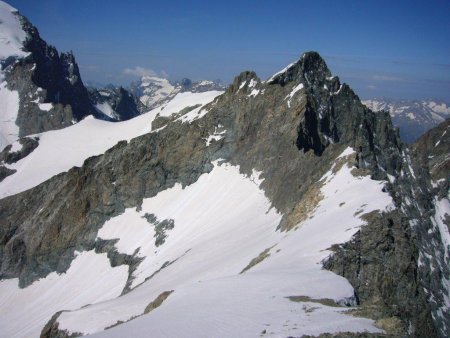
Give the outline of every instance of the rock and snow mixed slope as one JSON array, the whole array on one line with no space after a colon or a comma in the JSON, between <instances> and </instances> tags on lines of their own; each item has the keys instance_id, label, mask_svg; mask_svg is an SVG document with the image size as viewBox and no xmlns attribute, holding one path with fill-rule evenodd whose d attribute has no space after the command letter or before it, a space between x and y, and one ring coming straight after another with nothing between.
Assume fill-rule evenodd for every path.
<instances>
[{"instance_id":1,"label":"rock and snow mixed slope","mask_svg":"<svg viewBox=\"0 0 450 338\"><path fill-rule=\"evenodd\" d=\"M37 335L41 329L43 338L94 333L116 325L99 336L161 336L174 335L199 336L259 336L265 334L275 336L387 330L397 335L446 336L447 280L434 278L447 272L442 236L429 218L427 174L419 171L399 140L387 114L373 112L363 106L350 88L333 76L318 53L310 52L264 83L252 72L242 72L224 93L180 93L165 106L134 119L116 124L88 119L67 129L39 134L39 147L7 168L17 171L0 183L4 198L0 199L0 257L1 289L16 296L1 298L3 308L12 302L30 302L30 320L24 324L21 306L13 306L2 324L12 336ZM74 301L59 297L60 287L74 271L93 281L98 275L97 264L109 278ZM85 132L97 139L87 147L74 148L75 160L66 161L61 155L67 148L58 149L58 140L70 140ZM58 156L46 159L36 180L26 163L42 163L40 156L51 156L53 150ZM359 307L370 319L346 313L347 305ZM70 292L85 284L75 277ZM45 288L45 305L38 302Z\"/></svg>"},{"instance_id":2,"label":"rock and snow mixed slope","mask_svg":"<svg viewBox=\"0 0 450 338\"><path fill-rule=\"evenodd\" d=\"M380 332L370 320L345 314L345 305L356 304L353 288L345 279L321 268L321 261L328 256L330 245L348 241L364 222L359 215L375 210L382 211L393 207L391 197L382 191L384 183L353 175L347 163L334 173L334 166L321 180L322 188L319 193L322 199L308 219L300 223L297 230L286 233L275 231L282 216L275 210L259 188L258 172L249 178L239 173L239 168L215 162L212 172L201 175L197 182L183 189L178 185L144 201L139 211L134 208L126 209L124 213L107 221L97 234L100 239L117 239L115 246L119 252L130 254L136 253L144 259L132 275L132 291L118 298L127 278L127 269L99 267L105 255L88 252L78 255L65 275L52 274L21 291L17 287L17 280L2 281L0 290L9 297L1 301L2 309L9 309L2 317L3 325L8 324L8 335L21 337L37 333L56 311L82 308L72 312L63 312L58 318L59 329L73 333L90 334L142 315L149 304L165 291L174 291L157 311L116 329L106 331L103 336L152 336L159 337L183 335L200 337L219 336L257 336L264 331L271 335L318 334L322 332L361 331ZM147 213L159 219L174 219L174 228L166 231L165 243L159 247L154 244L155 228L144 218ZM33 298L38 294L46 294L42 301L46 306L46 312L38 311L39 306L30 306L34 312L28 312L29 326L22 323L23 307L28 299L21 292ZM89 294L81 293L73 300L70 293L83 289L83 285L95 282L89 289ZM61 285L71 290L61 299ZM350 148L341 157L353 154ZM262 262L251 265L260 256ZM78 281L76 276L83 276L83 282ZM341 220L338 225L332 221L337 218Z\"/></svg>"},{"instance_id":3,"label":"rock and snow mixed slope","mask_svg":"<svg viewBox=\"0 0 450 338\"><path fill-rule=\"evenodd\" d=\"M174 292L154 315L143 317L119 328L105 332L102 336L119 337L130 333L134 336L175 336L181 333L188 336L204 337L217 336L256 336L265 330L270 335L296 335L353 330L379 332L369 320L345 315L345 309L336 305L355 304L353 289L346 280L321 268L321 261L331 253L327 250L331 245L349 240L364 222L354 213L385 209L393 206L390 197L382 191L383 183L353 176L350 168L345 165L334 175L331 170L322 178L324 185L320 192L323 198L310 218L299 224L296 231L285 233L275 231L281 218L258 187L257 173L253 179L243 176L236 167L217 163L209 174L202 175L196 183L184 189L176 186L144 201L140 211L130 210L106 223L97 235L103 238L120 238L116 245L119 251L134 252L138 247L144 260L136 271L133 286L138 285L158 271L149 281L119 299L86 307L78 311L64 313L58 318L59 328L71 332L94 333L118 322L142 315L147 305L165 290ZM174 230L167 231L166 243L159 248L153 245L154 229L142 218L145 213L153 214L159 219L174 219ZM336 218L343 219L338 228L332 220ZM261 262L251 267L251 261L259 257ZM332 300L328 306L321 303L325 297ZM361 197L361 191L370 189L372 193ZM304 301L297 301L289 296L296 296ZM162 269L165 262L174 262ZM346 206L338 207L345 200Z\"/></svg>"},{"instance_id":4,"label":"rock and snow mixed slope","mask_svg":"<svg viewBox=\"0 0 450 338\"><path fill-rule=\"evenodd\" d=\"M421 253L421 264L426 264L426 259L428 255L441 255L445 257L445 262L450 262L450 198L449 187L450 183L449 179L450 167L450 118L443 122L423 135L412 147L415 155L423 167L427 168L430 173L434 192L434 196L431 203L434 205L434 211L431 216L433 226L430 231L439 232L443 251L432 247L428 250ZM450 302L450 293L444 296L445 301L441 303L438 310L439 315L444 318L449 316ZM450 286L450 269L445 270L448 266L439 268L447 272L439 276L443 284Z\"/></svg>"},{"instance_id":5,"label":"rock and snow mixed slope","mask_svg":"<svg viewBox=\"0 0 450 338\"><path fill-rule=\"evenodd\" d=\"M17 139L19 132L19 128L16 124L17 115L19 110L19 92L8 89L4 71L7 65L7 60L14 58L24 57L29 54L23 50L23 44L27 35L23 30L18 17L15 13L18 11L0 0L0 103L0 150Z\"/></svg>"},{"instance_id":6,"label":"rock and snow mixed slope","mask_svg":"<svg viewBox=\"0 0 450 338\"><path fill-rule=\"evenodd\" d=\"M400 128L400 135L403 140L408 143L413 143L428 130L435 127L446 119L450 118L450 106L444 101L434 99L426 100L396 100L384 98L363 100L365 105L374 111L378 111L382 110L389 111L392 117L394 125Z\"/></svg>"},{"instance_id":7,"label":"rock and snow mixed slope","mask_svg":"<svg viewBox=\"0 0 450 338\"><path fill-rule=\"evenodd\" d=\"M222 93L217 91L199 93L180 93L168 103L128 121L120 122L108 122L90 116L78 123L62 129L36 134L31 136L39 138L39 146L27 156L12 164L5 164L5 168L16 171L0 182L0 199L32 188L58 174L66 171L75 166L81 166L86 159L92 156L103 154L107 150L115 145L120 141L127 141L152 131L152 121L158 116L169 116L180 111L184 108L197 105L201 107L214 100L214 98ZM20 142L16 141L13 145L18 146Z\"/></svg>"},{"instance_id":8,"label":"rock and snow mixed slope","mask_svg":"<svg viewBox=\"0 0 450 338\"><path fill-rule=\"evenodd\" d=\"M109 121L123 121L128 120L148 111L148 109L145 109L138 99L131 93L122 87L117 87L110 85L99 89L92 87L88 87L89 96L92 103L99 113L99 117Z\"/></svg>"},{"instance_id":9,"label":"rock and snow mixed slope","mask_svg":"<svg viewBox=\"0 0 450 338\"><path fill-rule=\"evenodd\" d=\"M68 126L90 114L95 114L95 110L90 103L86 89L83 85L75 59L72 53L61 53L41 39L37 30L32 24L15 9L0 0L0 103L0 151L19 137L48 130L58 129Z\"/></svg>"}]
</instances>

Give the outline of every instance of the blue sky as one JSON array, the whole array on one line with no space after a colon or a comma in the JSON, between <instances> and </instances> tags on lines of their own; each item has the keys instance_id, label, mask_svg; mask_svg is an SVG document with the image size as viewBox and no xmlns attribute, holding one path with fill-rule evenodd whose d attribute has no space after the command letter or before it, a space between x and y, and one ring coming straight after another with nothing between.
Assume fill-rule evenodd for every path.
<instances>
[{"instance_id":1,"label":"blue sky","mask_svg":"<svg viewBox=\"0 0 450 338\"><path fill-rule=\"evenodd\" d=\"M74 1L52 0L10 0L9 3L30 19L46 41L62 51L73 50L80 66L83 79L103 83L127 84L141 73L154 73L167 76L173 81L186 77L193 79L220 79L227 84L243 70L254 70L263 80L300 56L304 51L316 50L324 57L333 73L349 84L363 98L382 96L397 98L442 98L450 102L450 0L408 1L345 1L281 1L208 1L80 0Z\"/></svg>"}]
</instances>

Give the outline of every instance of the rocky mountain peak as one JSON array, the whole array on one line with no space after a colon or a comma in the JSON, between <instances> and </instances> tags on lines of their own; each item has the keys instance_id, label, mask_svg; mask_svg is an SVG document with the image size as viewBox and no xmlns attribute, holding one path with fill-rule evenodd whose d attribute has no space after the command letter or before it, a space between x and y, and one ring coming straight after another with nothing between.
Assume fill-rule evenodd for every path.
<instances>
[{"instance_id":1,"label":"rocky mountain peak","mask_svg":"<svg viewBox=\"0 0 450 338\"><path fill-rule=\"evenodd\" d=\"M285 68L271 77L267 82L270 83L277 83L283 86L290 82L295 81L301 82L313 86L323 85L326 79L331 77L331 73L322 57L317 52L312 51L302 54L299 60L289 65Z\"/></svg>"},{"instance_id":2,"label":"rocky mountain peak","mask_svg":"<svg viewBox=\"0 0 450 338\"><path fill-rule=\"evenodd\" d=\"M259 83L261 79L259 79L254 71L244 71L239 74L239 75L235 77L232 84L228 87L227 92L228 93L235 93L248 86L253 87L253 83Z\"/></svg>"},{"instance_id":3,"label":"rocky mountain peak","mask_svg":"<svg viewBox=\"0 0 450 338\"><path fill-rule=\"evenodd\" d=\"M235 167L240 181L222 193L220 188L231 176L223 174L211 190L220 195L195 194L205 200L211 199L219 208L213 217L198 219L205 227L216 222L218 212L226 217L217 236L209 237L208 242L221 243L224 237L245 239L252 221L256 220L257 233L265 231L270 242L263 246L258 244L245 260L262 252L267 254L276 244L283 248L265 257L277 268L267 272L284 280L278 273L280 265L293 276L301 276L305 270L296 270L304 253L297 251L299 240L305 240L311 251L323 247L314 266L322 275L320 265L346 278L354 288L334 297L337 304L367 306L381 320L394 320L402 334L408 331L415 336L435 336L439 328L444 336L448 331L444 323L446 280L439 282L437 276L448 272L441 248L431 244L440 240L427 215L432 210L428 200L426 176L416 170L387 113L375 113L363 105L351 88L334 77L318 53L309 52L264 83L253 72L245 71L238 75L224 95L186 101L175 108L164 107L156 129L153 120L146 120L153 128L128 137L100 153L90 153L75 167L0 200L0 278L19 278L19 285L24 287L55 272L68 272L73 262L89 251L93 257L103 254L113 267L126 264L123 281L115 285L126 300L128 293L133 295L154 284L145 282L155 276L171 289L166 269L175 267L190 277L192 269L185 265L202 246L202 242L191 244L174 255L166 256L151 245L119 251L116 236L110 240L99 235L104 227L125 216L122 230L144 221L143 235L154 225L158 247L175 238L180 245L184 245L182 233L171 232L168 238L160 237L162 231L178 231L183 220L162 217L157 201L161 193L182 187L185 193L223 164L222 169ZM30 73L42 84L43 98L61 101L69 94L63 88L83 88L73 53L60 54L37 37L28 42L35 52L9 75L18 90L28 85L20 76L36 64L36 69ZM150 104L161 104L183 90L179 85L149 77L137 85ZM92 91L97 109L103 108L107 117L112 107L128 107L134 102L122 88ZM0 156L6 162L12 162L45 149L57 149L43 137L7 148ZM234 191L248 179L258 195L268 199L257 208L244 203L243 214L236 213L237 205L223 202L230 196L233 203L244 197L250 202L247 191L236 195ZM56 312L68 307L59 303L50 314L56 313L47 327L53 330L48 336L67 336L84 331L85 320L80 320L68 332L58 331L58 325L69 312ZM228 265L229 249L216 255L228 260L214 262L202 256L208 264L206 277L218 265ZM103 330L140 313L127 313L125 318L110 317L95 330ZM106 312L94 308L100 304L88 300L74 307L89 310L97 318ZM276 218L265 226L257 217L268 214L267 210L275 211ZM241 280L249 268L244 266L228 275ZM320 240L340 232L341 239L325 244ZM231 242L230 248L248 248L249 241ZM326 230L316 236L319 242L307 242L324 224ZM366 208L368 203L387 198L387 203ZM240 221L239 232L227 230L227 226ZM127 123L114 126L126 125L132 132L143 127ZM155 259L157 270L143 263ZM191 235L201 237L200 228L193 228ZM184 80L184 87L192 88L193 82ZM322 211L316 213L323 201L328 201ZM373 186L375 195L366 192L368 186ZM174 203L169 197L162 205ZM299 302L310 299L301 294ZM16 179L13 173L7 173L9 179ZM296 294L296 290L277 298ZM142 287L135 290L138 279ZM205 202L200 200L192 210ZM295 286L308 284L295 281ZM246 213L254 208L255 215ZM219 271L216 280L223 277Z\"/></svg>"},{"instance_id":4,"label":"rocky mountain peak","mask_svg":"<svg viewBox=\"0 0 450 338\"><path fill-rule=\"evenodd\" d=\"M96 111L90 103L87 91L82 81L76 60L72 52L59 54L55 47L48 45L40 36L37 28L32 25L28 19L4 3L0 1L0 62L1 66L0 77L2 84L0 89L14 108L7 111L8 119L0 122L0 138L5 140L0 143L1 148L12 142L17 138L50 130L66 127L91 114L96 115Z\"/></svg>"}]
</instances>

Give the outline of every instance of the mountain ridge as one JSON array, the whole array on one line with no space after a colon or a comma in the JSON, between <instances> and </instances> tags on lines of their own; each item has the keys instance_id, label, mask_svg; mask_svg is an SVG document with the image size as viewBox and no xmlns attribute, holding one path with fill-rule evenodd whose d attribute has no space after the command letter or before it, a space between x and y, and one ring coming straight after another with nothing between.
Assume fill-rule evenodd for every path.
<instances>
[{"instance_id":1,"label":"mountain ridge","mask_svg":"<svg viewBox=\"0 0 450 338\"><path fill-rule=\"evenodd\" d=\"M264 82L252 71L241 72L224 92L214 91L202 93L179 92L165 104L128 121L114 123L87 118L73 126L39 134L40 140L15 142L0 154L5 170L17 170L0 182L0 293L0 322L9 336L65 337L92 334L109 337L133 336L215 335L347 335L436 336L449 336L448 213L448 181L440 179L447 169L433 170L445 157L448 146L445 129L433 130L412 149L403 144L388 112L375 112L364 106L351 88L333 75L317 52L306 52L296 61ZM61 141L78 161L63 163L64 155L45 161L36 154L58 154ZM39 180L25 170L24 163L43 163ZM65 75L78 82L73 58L68 55ZM89 134L96 141L81 152L73 147ZM28 307L27 320L23 319L23 307Z\"/></svg>"},{"instance_id":2,"label":"mountain ridge","mask_svg":"<svg viewBox=\"0 0 450 338\"><path fill-rule=\"evenodd\" d=\"M70 252L63 254L67 247L89 250L96 247L94 235L105 221L118 216L127 208L141 205L143 198L149 198L179 182L184 186L191 186L203 174L212 171L211 161L221 159L239 167L242 173L249 175L255 170L260 172L261 186L275 208L284 214L278 227L282 231L292 230L299 221L299 213L308 203L311 189L347 144L358 151L351 161L363 176L371 172L372 179L390 181L395 178L386 189L392 193L397 209L401 206L409 213L416 208L403 202L413 194L409 181L413 179L415 169L408 167L410 159L404 151L396 130L392 127L389 114L373 113L362 105L353 91L330 73L317 53L305 53L299 61L267 83L261 82L254 72L242 72L225 93L203 108L207 113L187 123L175 120L168 121L160 131L142 136L128 143L121 142L103 155L88 159L80 169L76 168L26 192L0 200L0 210L13 210L18 196L32 206L31 197L50 190L54 192L46 209L51 213L49 227L41 241L35 237L37 252L29 251L25 268L20 275L25 286L38 276L29 273L41 269L33 256L37 255L52 265L67 269L73 256ZM383 287L392 291L400 287L408 292L393 296L382 292L377 275L382 271L378 265L372 270L367 270L369 288L360 289L357 282L353 283L360 302L364 303L377 296L379 290L387 303L378 307L383 316L396 316L408 323L422 336L434 332L429 306L416 275L420 275L417 266L407 263L405 267L407 273L399 278L395 270L383 271L382 278L392 278L392 282ZM409 223L401 222L401 212L397 210L382 217L368 218L366 222L376 229L387 227L386 221L399 225L399 235L410 232ZM46 259L38 252L50 244L43 244L54 237L47 232L60 226L64 226L61 230L72 244L59 243L61 250ZM411 250L408 242L401 240L388 244L403 252ZM330 269L338 273L338 258L332 263L327 263ZM209 135L221 135L206 146L204 139ZM421 299L409 300L409 292L419 292ZM69 231L64 224L73 224L73 219L78 219L80 223ZM440 290L433 287L429 289L439 301ZM403 304L405 311L400 313L393 310L397 304ZM14 212L25 217L30 213L20 208ZM65 203L57 207L52 201L59 201L63 195ZM28 226L37 227L41 215ZM174 117L178 119L190 114L189 110ZM81 204L69 203L76 195ZM110 177L115 177L115 185L109 185ZM418 260L418 253L414 249L411 253ZM399 266L399 261L391 260L392 265ZM58 324L56 317L50 327ZM421 218L416 209L414 216ZM385 249L374 247L375 252ZM158 181L146 178L157 177ZM70 186L78 187L74 192ZM443 259L440 255L432 259ZM96 184L103 181L101 188ZM30 250L30 242L25 246Z\"/></svg>"}]
</instances>

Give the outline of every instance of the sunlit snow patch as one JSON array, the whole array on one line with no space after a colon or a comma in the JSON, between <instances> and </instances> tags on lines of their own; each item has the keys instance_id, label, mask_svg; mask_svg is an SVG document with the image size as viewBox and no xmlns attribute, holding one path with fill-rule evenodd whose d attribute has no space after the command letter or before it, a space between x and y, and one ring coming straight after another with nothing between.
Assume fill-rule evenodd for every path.
<instances>
[{"instance_id":1,"label":"sunlit snow patch","mask_svg":"<svg viewBox=\"0 0 450 338\"><path fill-rule=\"evenodd\" d=\"M290 109L291 105L291 101L295 94L299 91L304 88L304 87L303 83L301 83L299 84L293 88L291 92L287 95L285 99L288 99L287 104Z\"/></svg>"},{"instance_id":2,"label":"sunlit snow patch","mask_svg":"<svg viewBox=\"0 0 450 338\"><path fill-rule=\"evenodd\" d=\"M0 0L0 59L5 59L11 56L23 57L28 55L29 53L22 51L23 43L27 36L25 32L23 31L22 26L18 18L15 14L17 10L4 2Z\"/></svg>"},{"instance_id":3,"label":"sunlit snow patch","mask_svg":"<svg viewBox=\"0 0 450 338\"><path fill-rule=\"evenodd\" d=\"M226 130L222 130L220 131L218 130L223 129L223 126L219 125L220 126L215 127L215 130L213 134L209 135L206 139L206 145L209 146L213 140L216 141L217 141L223 138L225 133L226 133Z\"/></svg>"},{"instance_id":4,"label":"sunlit snow patch","mask_svg":"<svg viewBox=\"0 0 450 338\"><path fill-rule=\"evenodd\" d=\"M5 81L0 84L0 150L1 151L9 144L15 141L18 137L19 132L19 128L16 124L16 121L19 108L19 95L17 91L12 91L7 88Z\"/></svg>"},{"instance_id":5,"label":"sunlit snow patch","mask_svg":"<svg viewBox=\"0 0 450 338\"><path fill-rule=\"evenodd\" d=\"M66 273L62 274L53 273L23 289L18 288L18 279L0 280L0 337L38 337L43 327L57 311L64 310L77 309L85 305L105 301L119 296L124 288L128 275L128 266L124 265L112 268L106 254L97 254L93 251L79 253Z\"/></svg>"}]
</instances>

